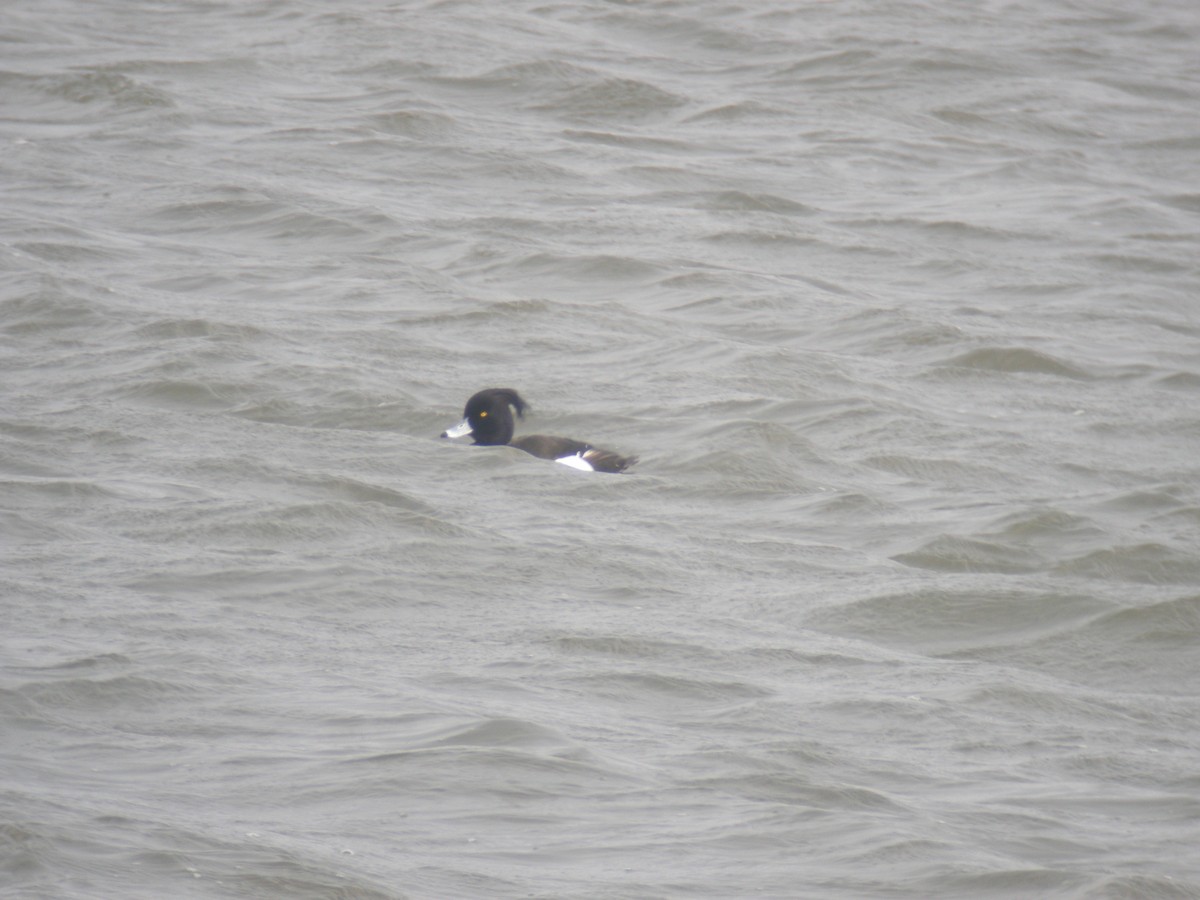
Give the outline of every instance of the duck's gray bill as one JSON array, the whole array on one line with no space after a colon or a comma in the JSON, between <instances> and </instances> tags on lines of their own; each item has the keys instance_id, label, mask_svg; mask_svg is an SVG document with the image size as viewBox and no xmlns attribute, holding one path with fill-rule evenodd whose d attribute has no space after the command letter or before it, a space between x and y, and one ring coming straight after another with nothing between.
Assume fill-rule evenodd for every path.
<instances>
[{"instance_id":1,"label":"duck's gray bill","mask_svg":"<svg viewBox=\"0 0 1200 900\"><path fill-rule=\"evenodd\" d=\"M441 437L446 438L456 438L465 436L472 433L472 429L468 420L464 419L463 421L442 433Z\"/></svg>"}]
</instances>

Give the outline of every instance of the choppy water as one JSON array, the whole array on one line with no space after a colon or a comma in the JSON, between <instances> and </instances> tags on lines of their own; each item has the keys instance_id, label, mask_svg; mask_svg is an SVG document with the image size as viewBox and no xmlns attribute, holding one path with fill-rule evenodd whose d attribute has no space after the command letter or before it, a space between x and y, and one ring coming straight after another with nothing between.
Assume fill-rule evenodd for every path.
<instances>
[{"instance_id":1,"label":"choppy water","mask_svg":"<svg viewBox=\"0 0 1200 900\"><path fill-rule=\"evenodd\" d=\"M1187 2L784 3L672 2L100 2L17 0L0 9L1 368L0 896L19 898L279 898L1200 897L1200 6ZM633 476L586 475L515 452L437 441L476 388L518 387L536 410L525 429L582 437L643 458Z\"/></svg>"}]
</instances>

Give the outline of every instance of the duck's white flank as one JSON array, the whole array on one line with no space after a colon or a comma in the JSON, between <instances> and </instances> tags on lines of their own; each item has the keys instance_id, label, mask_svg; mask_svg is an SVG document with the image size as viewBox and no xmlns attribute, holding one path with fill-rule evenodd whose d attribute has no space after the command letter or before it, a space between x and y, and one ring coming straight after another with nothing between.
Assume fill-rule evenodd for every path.
<instances>
[{"instance_id":1,"label":"duck's white flank","mask_svg":"<svg viewBox=\"0 0 1200 900\"><path fill-rule=\"evenodd\" d=\"M589 472L596 471L591 464L586 458L587 452L583 453L573 454L556 459L555 461L570 467Z\"/></svg>"}]
</instances>

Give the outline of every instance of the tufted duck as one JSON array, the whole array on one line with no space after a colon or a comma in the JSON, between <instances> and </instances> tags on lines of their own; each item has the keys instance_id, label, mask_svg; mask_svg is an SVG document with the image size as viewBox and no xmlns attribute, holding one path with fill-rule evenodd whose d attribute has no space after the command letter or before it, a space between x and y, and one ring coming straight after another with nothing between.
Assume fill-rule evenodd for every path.
<instances>
[{"instance_id":1,"label":"tufted duck","mask_svg":"<svg viewBox=\"0 0 1200 900\"><path fill-rule=\"evenodd\" d=\"M466 403L463 422L442 433L441 438L452 438L473 435L475 445L510 445L540 458L552 460L581 470L617 473L623 472L637 461L637 457L625 457L574 439L541 435L528 435L513 440L514 422L510 407L515 408L518 416L522 418L528 405L512 388L492 388L477 392Z\"/></svg>"}]
</instances>

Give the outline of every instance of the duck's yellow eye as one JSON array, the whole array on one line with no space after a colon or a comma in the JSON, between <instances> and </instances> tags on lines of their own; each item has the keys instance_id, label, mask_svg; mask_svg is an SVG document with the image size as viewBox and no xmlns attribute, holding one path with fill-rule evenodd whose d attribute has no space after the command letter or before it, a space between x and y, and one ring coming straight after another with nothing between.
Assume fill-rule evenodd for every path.
<instances>
[{"instance_id":1,"label":"duck's yellow eye","mask_svg":"<svg viewBox=\"0 0 1200 900\"><path fill-rule=\"evenodd\" d=\"M486 418L489 414L485 411L480 412L480 418Z\"/></svg>"}]
</instances>

